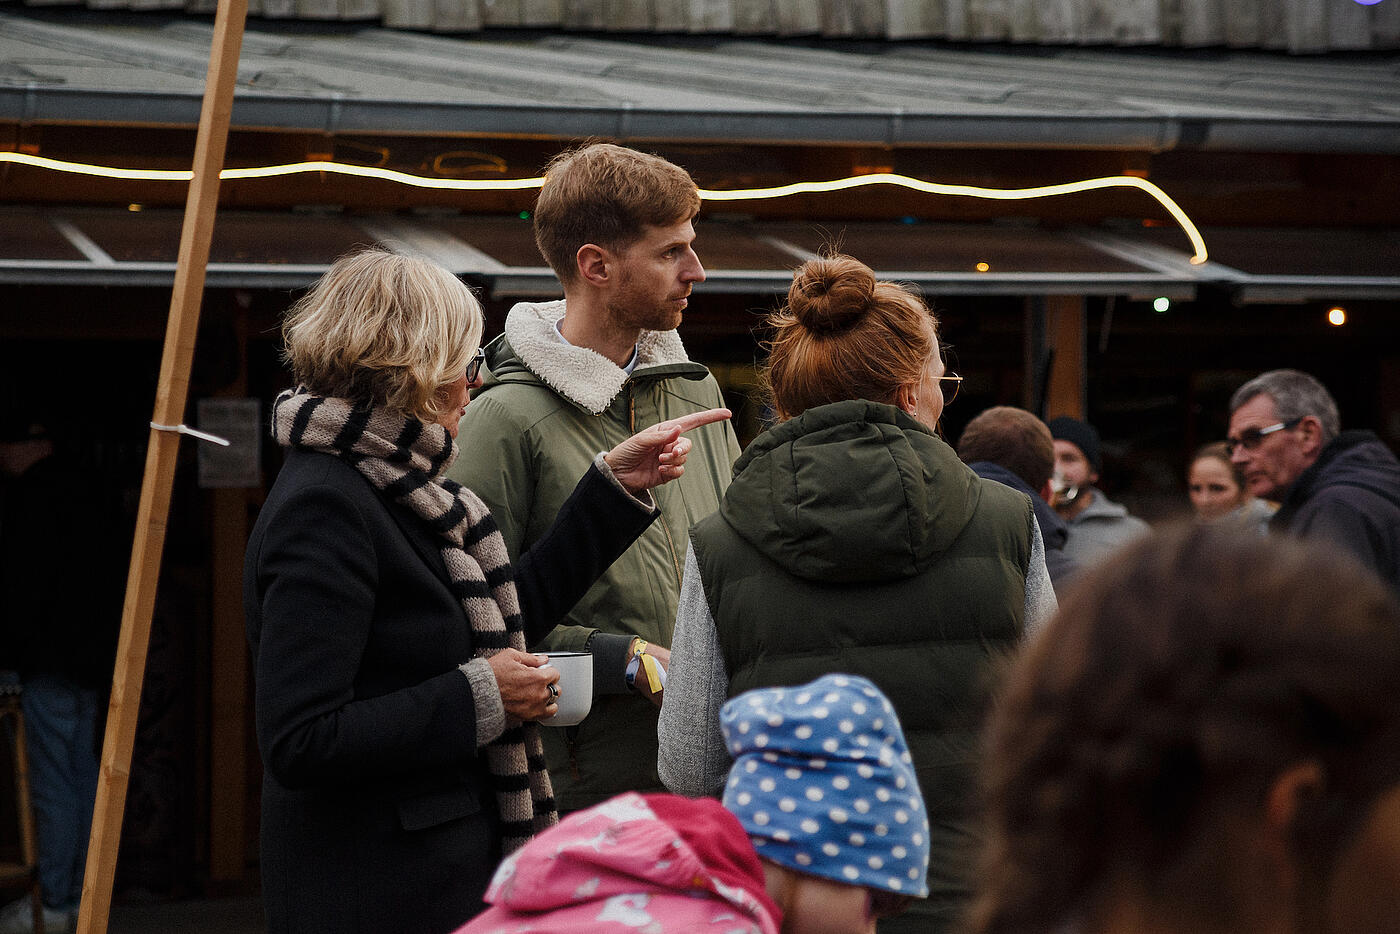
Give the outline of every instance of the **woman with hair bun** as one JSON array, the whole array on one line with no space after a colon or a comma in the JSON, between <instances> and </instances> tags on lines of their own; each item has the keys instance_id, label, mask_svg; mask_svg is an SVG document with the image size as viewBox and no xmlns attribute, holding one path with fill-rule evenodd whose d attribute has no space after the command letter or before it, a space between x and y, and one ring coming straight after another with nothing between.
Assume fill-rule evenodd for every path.
<instances>
[{"instance_id":1,"label":"woman with hair bun","mask_svg":"<svg viewBox=\"0 0 1400 934\"><path fill-rule=\"evenodd\" d=\"M1349 934L1400 930L1400 667L1400 606L1379 578L1335 549L1213 525L1184 525L1133 545L1077 584L1056 618L1018 661L990 724L986 769L988 826L969 934Z\"/></svg>"},{"instance_id":2,"label":"woman with hair bun","mask_svg":"<svg viewBox=\"0 0 1400 934\"><path fill-rule=\"evenodd\" d=\"M974 841L970 810L978 733L1000 663L1027 630L1050 616L1056 607L1029 498L972 472L936 434L939 416L959 381L942 363L935 318L921 299L900 285L878 281L868 266L848 256L808 261L796 272L785 307L773 314L767 380L780 423L753 441L735 465L735 477L718 511L692 529L659 734L661 778L672 791L692 796L715 794L730 766L717 715L725 699L759 687L801 684L825 673L843 671L870 678L891 698L908 737L917 776L928 804L929 895L901 918L881 921L880 931L944 931L956 919L970 890L964 869Z\"/></svg>"}]
</instances>

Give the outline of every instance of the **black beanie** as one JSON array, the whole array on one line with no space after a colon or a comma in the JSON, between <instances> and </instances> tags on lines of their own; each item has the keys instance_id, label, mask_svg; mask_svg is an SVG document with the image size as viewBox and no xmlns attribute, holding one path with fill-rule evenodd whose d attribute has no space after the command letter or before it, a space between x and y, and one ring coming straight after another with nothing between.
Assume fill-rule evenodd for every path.
<instances>
[{"instance_id":1,"label":"black beanie","mask_svg":"<svg viewBox=\"0 0 1400 934\"><path fill-rule=\"evenodd\" d=\"M1098 432L1086 422L1067 416L1060 416L1051 420L1048 425L1053 438L1069 442L1077 446L1088 461L1095 472L1101 472L1102 466L1100 448L1100 438Z\"/></svg>"}]
</instances>

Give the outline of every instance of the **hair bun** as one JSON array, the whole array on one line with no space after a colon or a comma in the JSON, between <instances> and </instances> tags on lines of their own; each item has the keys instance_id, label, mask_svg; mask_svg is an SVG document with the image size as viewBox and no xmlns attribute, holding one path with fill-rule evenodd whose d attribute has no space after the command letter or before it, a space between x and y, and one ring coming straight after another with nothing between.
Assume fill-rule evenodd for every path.
<instances>
[{"instance_id":1,"label":"hair bun","mask_svg":"<svg viewBox=\"0 0 1400 934\"><path fill-rule=\"evenodd\" d=\"M863 263L850 257L840 255L807 261L797 271L788 293L788 307L793 316L808 330L817 334L837 333L854 326L873 304L877 280L872 270Z\"/></svg>"}]
</instances>

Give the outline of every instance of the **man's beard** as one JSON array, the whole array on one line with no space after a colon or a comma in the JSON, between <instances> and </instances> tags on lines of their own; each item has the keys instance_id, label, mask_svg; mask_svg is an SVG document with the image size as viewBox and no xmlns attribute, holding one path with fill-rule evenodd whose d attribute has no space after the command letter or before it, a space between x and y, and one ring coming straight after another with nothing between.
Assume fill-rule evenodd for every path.
<instances>
[{"instance_id":1,"label":"man's beard","mask_svg":"<svg viewBox=\"0 0 1400 934\"><path fill-rule=\"evenodd\" d=\"M629 277L623 279L619 293L614 300L608 303L607 309L612 323L619 328L635 328L639 330L664 331L674 330L682 321L682 311L670 297L657 304L655 299L632 287L632 281Z\"/></svg>"}]
</instances>

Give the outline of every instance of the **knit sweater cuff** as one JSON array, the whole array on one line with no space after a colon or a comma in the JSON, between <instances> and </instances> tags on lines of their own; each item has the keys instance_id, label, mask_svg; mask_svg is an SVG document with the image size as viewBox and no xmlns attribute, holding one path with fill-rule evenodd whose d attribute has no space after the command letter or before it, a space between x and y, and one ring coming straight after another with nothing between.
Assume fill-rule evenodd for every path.
<instances>
[{"instance_id":1,"label":"knit sweater cuff","mask_svg":"<svg viewBox=\"0 0 1400 934\"><path fill-rule=\"evenodd\" d=\"M626 488L616 476L605 460L605 452L600 452L595 458L593 464L616 488L622 492L640 509L648 513L656 512L657 508L650 491L643 491L641 495L634 494Z\"/></svg>"},{"instance_id":2,"label":"knit sweater cuff","mask_svg":"<svg viewBox=\"0 0 1400 934\"><path fill-rule=\"evenodd\" d=\"M502 735L505 729L505 714L503 700L493 670L485 658L477 658L458 667L468 680L473 697L476 714L476 745L480 748Z\"/></svg>"}]
</instances>

